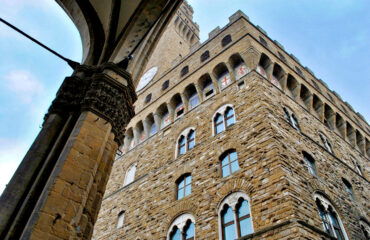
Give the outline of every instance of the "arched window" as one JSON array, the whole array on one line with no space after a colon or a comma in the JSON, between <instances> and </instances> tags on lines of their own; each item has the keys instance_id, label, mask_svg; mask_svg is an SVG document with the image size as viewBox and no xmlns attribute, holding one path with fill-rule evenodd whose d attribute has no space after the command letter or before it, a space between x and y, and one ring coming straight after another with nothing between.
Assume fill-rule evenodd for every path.
<instances>
[{"instance_id":1,"label":"arched window","mask_svg":"<svg viewBox=\"0 0 370 240\"><path fill-rule=\"evenodd\" d=\"M332 236L337 238L339 240L348 240L348 238L345 231L342 223L337 213L332 205L328 199L322 195L318 193L317 192L314 196L316 203L318 209L319 215L321 218L323 225L325 231Z\"/></svg>"},{"instance_id":2,"label":"arched window","mask_svg":"<svg viewBox=\"0 0 370 240\"><path fill-rule=\"evenodd\" d=\"M259 35L259 39L262 45L265 45L263 46L268 47L268 45L265 39L260 36Z\"/></svg>"},{"instance_id":3,"label":"arched window","mask_svg":"<svg viewBox=\"0 0 370 240\"><path fill-rule=\"evenodd\" d=\"M229 71L227 67L224 63L220 63L214 68L213 72L216 77L217 78L220 89L222 90L227 87L227 86L231 84L232 81L231 78Z\"/></svg>"},{"instance_id":4,"label":"arched window","mask_svg":"<svg viewBox=\"0 0 370 240\"><path fill-rule=\"evenodd\" d=\"M169 234L168 232L167 239L170 240L194 240L195 238L195 224L194 217L187 213L181 215L174 220L169 229Z\"/></svg>"},{"instance_id":5,"label":"arched window","mask_svg":"<svg viewBox=\"0 0 370 240\"><path fill-rule=\"evenodd\" d=\"M234 124L235 122L235 115L234 111L232 107L227 105L220 108L216 113L213 119L214 125L214 130L215 134L217 134L224 131L226 128Z\"/></svg>"},{"instance_id":6,"label":"arched window","mask_svg":"<svg viewBox=\"0 0 370 240\"><path fill-rule=\"evenodd\" d=\"M286 120L288 121L290 125L294 127L297 131L300 131L300 127L297 119L293 112L284 107L283 106L283 110L285 115Z\"/></svg>"},{"instance_id":7,"label":"arched window","mask_svg":"<svg viewBox=\"0 0 370 240\"><path fill-rule=\"evenodd\" d=\"M247 195L241 192L235 192L230 195L225 199L221 203L219 211L220 220L219 222L221 230L220 233L220 240L234 240L247 235L253 233L253 229L249 203L249 199Z\"/></svg>"},{"instance_id":8,"label":"arched window","mask_svg":"<svg viewBox=\"0 0 370 240\"><path fill-rule=\"evenodd\" d=\"M164 103L158 108L157 113L160 118L160 128L162 129L171 123L171 120L168 109L166 104Z\"/></svg>"},{"instance_id":9,"label":"arched window","mask_svg":"<svg viewBox=\"0 0 370 240\"><path fill-rule=\"evenodd\" d=\"M234 72L234 74L237 81L251 71L249 69L246 65L240 54L236 53L237 54L234 54L230 57L229 62Z\"/></svg>"},{"instance_id":10,"label":"arched window","mask_svg":"<svg viewBox=\"0 0 370 240\"><path fill-rule=\"evenodd\" d=\"M227 35L222 39L221 44L222 42L222 47L223 47L230 43L231 41L232 43L232 40L231 35Z\"/></svg>"},{"instance_id":11,"label":"arched window","mask_svg":"<svg viewBox=\"0 0 370 240\"><path fill-rule=\"evenodd\" d=\"M215 94L215 91L214 86L212 82L212 80L209 74L204 74L199 80L199 84L201 88L203 96L203 99L206 100Z\"/></svg>"},{"instance_id":12,"label":"arched window","mask_svg":"<svg viewBox=\"0 0 370 240\"><path fill-rule=\"evenodd\" d=\"M178 149L177 154L178 156L183 154L187 152L189 150L195 147L195 130L191 128L188 128L181 133L177 143Z\"/></svg>"},{"instance_id":13,"label":"arched window","mask_svg":"<svg viewBox=\"0 0 370 240\"><path fill-rule=\"evenodd\" d=\"M145 97L145 102L144 100L145 104L146 104L150 102L151 100L152 94L151 93L149 94Z\"/></svg>"},{"instance_id":14,"label":"arched window","mask_svg":"<svg viewBox=\"0 0 370 240\"><path fill-rule=\"evenodd\" d=\"M189 72L189 68L190 67L186 66L182 68L181 73L181 77L182 77L188 73Z\"/></svg>"},{"instance_id":15,"label":"arched window","mask_svg":"<svg viewBox=\"0 0 370 240\"><path fill-rule=\"evenodd\" d=\"M130 166L127 171L125 177L124 185L127 185L134 181L135 177L136 168L136 164L134 164Z\"/></svg>"},{"instance_id":16,"label":"arched window","mask_svg":"<svg viewBox=\"0 0 370 240\"><path fill-rule=\"evenodd\" d=\"M184 175L180 177L177 181L177 200L181 199L186 196L190 194L191 192L191 175L189 174L184 174Z\"/></svg>"},{"instance_id":17,"label":"arched window","mask_svg":"<svg viewBox=\"0 0 370 240\"><path fill-rule=\"evenodd\" d=\"M147 128L149 132L148 134L149 136L153 136L157 131L157 126L155 122L153 114L149 114L151 115L148 115L145 121L146 125Z\"/></svg>"},{"instance_id":18,"label":"arched window","mask_svg":"<svg viewBox=\"0 0 370 240\"><path fill-rule=\"evenodd\" d=\"M342 178L343 183L347 192L349 195L351 199L351 200L355 200L354 194L353 191L352 186L346 179Z\"/></svg>"},{"instance_id":19,"label":"arched window","mask_svg":"<svg viewBox=\"0 0 370 240\"><path fill-rule=\"evenodd\" d=\"M237 154L235 150L230 150L221 155L220 161L221 159L222 177L226 177L239 170L239 166L238 161Z\"/></svg>"},{"instance_id":20,"label":"arched window","mask_svg":"<svg viewBox=\"0 0 370 240\"><path fill-rule=\"evenodd\" d=\"M191 84L187 86L184 91L184 94L188 102L188 103L189 111L198 105L199 105L200 101L199 96L195 87L194 84Z\"/></svg>"},{"instance_id":21,"label":"arched window","mask_svg":"<svg viewBox=\"0 0 370 240\"><path fill-rule=\"evenodd\" d=\"M256 69L257 72L263 76L263 77L268 78L267 73L269 71L270 67L272 64L270 58L266 55L262 53L260 60Z\"/></svg>"},{"instance_id":22,"label":"arched window","mask_svg":"<svg viewBox=\"0 0 370 240\"><path fill-rule=\"evenodd\" d=\"M162 85L162 91L166 90L169 86L169 80L166 80Z\"/></svg>"},{"instance_id":23,"label":"arched window","mask_svg":"<svg viewBox=\"0 0 370 240\"><path fill-rule=\"evenodd\" d=\"M319 133L321 139L323 143L325 148L331 153L333 153L332 146L328 139L321 133Z\"/></svg>"},{"instance_id":24,"label":"arched window","mask_svg":"<svg viewBox=\"0 0 370 240\"><path fill-rule=\"evenodd\" d=\"M308 153L303 151L304 163L305 161L306 166L307 166L309 171L312 175L317 176L317 172L314 158L309 154Z\"/></svg>"},{"instance_id":25,"label":"arched window","mask_svg":"<svg viewBox=\"0 0 370 240\"><path fill-rule=\"evenodd\" d=\"M124 211L121 211L118 215L117 222L117 226L115 227L119 228L123 227L124 221Z\"/></svg>"},{"instance_id":26,"label":"arched window","mask_svg":"<svg viewBox=\"0 0 370 240\"><path fill-rule=\"evenodd\" d=\"M208 50L206 51L202 54L200 58L201 62L203 62L209 58L210 56L210 54Z\"/></svg>"}]
</instances>

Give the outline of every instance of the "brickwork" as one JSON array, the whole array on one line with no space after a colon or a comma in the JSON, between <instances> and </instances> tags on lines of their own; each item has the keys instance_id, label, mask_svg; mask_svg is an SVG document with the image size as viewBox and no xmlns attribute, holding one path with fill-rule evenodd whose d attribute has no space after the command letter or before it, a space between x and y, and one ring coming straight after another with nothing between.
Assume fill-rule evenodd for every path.
<instances>
[{"instance_id":1,"label":"brickwork","mask_svg":"<svg viewBox=\"0 0 370 240\"><path fill-rule=\"evenodd\" d=\"M253 233L241 239L334 239L324 229L313 194L320 193L330 201L343 224L347 239L365 239L359 224L360 219L370 220L368 199L370 195L369 174L369 154L366 141L370 140L369 125L350 109L345 114L341 105L346 105L336 94L329 101L328 93L332 95L327 87L277 44L252 24L244 14L238 12L231 17L228 25L212 33L212 37L190 53L174 66L153 80L144 90L140 91L136 105L136 115L126 128L139 140L137 124L142 121L147 133L146 117L153 113L157 126L157 132L130 148L126 138L125 152L115 160L93 235L94 239L167 239L172 222L183 213L190 213L195 218L195 239L220 239L219 204L232 192L242 192L249 196ZM216 111L227 104L233 107L235 114L235 124L227 127L225 131L215 134L213 121ZM220 157L228 149L236 149L240 169L229 176L222 177ZM180 156L176 155L177 141L180 134L189 127L195 128L195 146ZM176 182L185 172L192 175L191 193L180 200L176 200ZM201 102L198 106L190 109L185 90L193 83ZM232 83L221 90L217 75L221 65L227 67ZM204 98L201 79L206 75L210 77L216 94ZM179 93L186 109L184 115L176 119L172 100ZM160 129L159 107L165 105L171 116L171 124ZM241 59L251 72L236 80L235 59ZM317 177L310 173L301 151L309 153L315 159ZM341 131L339 119L347 124L355 127L359 135L354 142L347 130ZM135 180L124 186L126 170L136 163ZM299 128L286 119L283 107L295 114ZM265 77L256 69L262 59L269 59ZM279 64L283 71L277 84L273 82L275 64ZM351 183L355 200L351 198L343 183L342 177ZM117 228L117 217L123 211L125 216L123 227ZM328 151L319 134L325 135L331 145L333 152ZM222 47L222 39L230 33L232 42ZM211 57L202 63L200 57L208 49ZM189 65L189 73L180 78L180 70ZM170 78L170 87L163 92L161 85ZM144 99L151 92L153 96L149 103L144 103ZM333 112L340 115L331 126ZM261 43L260 36L267 42L267 46ZM293 89L291 76L296 81ZM324 103L318 108L318 99ZM318 85L320 90L316 88L312 81ZM284 62L278 52L285 57ZM360 172L356 168L356 162L360 168Z\"/></svg>"}]
</instances>

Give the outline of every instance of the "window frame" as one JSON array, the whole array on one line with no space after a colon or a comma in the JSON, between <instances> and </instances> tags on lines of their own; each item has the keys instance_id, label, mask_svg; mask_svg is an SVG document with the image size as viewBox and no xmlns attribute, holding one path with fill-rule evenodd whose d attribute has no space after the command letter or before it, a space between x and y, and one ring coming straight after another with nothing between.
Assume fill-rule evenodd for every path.
<instances>
[{"instance_id":1,"label":"window frame","mask_svg":"<svg viewBox=\"0 0 370 240\"><path fill-rule=\"evenodd\" d=\"M346 231L337 211L335 209L331 203L325 196L318 192L314 194L314 198L319 215L319 217L321 220L324 227L324 231L330 235L339 239L337 235L336 230L340 230L339 232L343 240L348 240L348 237ZM338 226L334 227L333 219L336 220Z\"/></svg>"},{"instance_id":2,"label":"window frame","mask_svg":"<svg viewBox=\"0 0 370 240\"><path fill-rule=\"evenodd\" d=\"M191 189L192 177L190 173L186 173L182 175L181 175L176 182L176 200L180 200L191 194ZM190 185L190 191L187 195L186 193L186 190L189 185ZM180 199L179 196L179 192L182 191L183 191L183 195ZM189 176L190 177L190 181L188 184L186 180ZM180 188L181 187L179 187L182 182L184 182L184 186Z\"/></svg>"},{"instance_id":3,"label":"window frame","mask_svg":"<svg viewBox=\"0 0 370 240\"><path fill-rule=\"evenodd\" d=\"M221 177L224 178L228 177L232 175L239 170L240 170L240 166L239 164L237 151L234 149L230 149L221 154L220 157L221 173ZM224 176L223 172L223 168L228 165L229 175L225 176ZM232 170L232 163L235 163L233 162L237 162L238 168L237 170L233 171ZM230 155L233 153L237 154L236 155L236 159L232 161ZM227 156L227 164L223 165L222 162Z\"/></svg>"},{"instance_id":4,"label":"window frame","mask_svg":"<svg viewBox=\"0 0 370 240\"><path fill-rule=\"evenodd\" d=\"M180 230L181 236L181 240L195 240L196 238L196 223L195 219L192 214L188 213L184 213L174 219L171 224L169 228L168 228L166 240L171 240L171 234L172 234L175 227ZM191 224L188 223L192 223L194 226L194 237L185 239L185 237L186 231L185 233L186 228Z\"/></svg>"},{"instance_id":5,"label":"window frame","mask_svg":"<svg viewBox=\"0 0 370 240\"><path fill-rule=\"evenodd\" d=\"M233 219L235 230L235 234L237 238L243 237L253 233L254 231L252 211L251 204L251 200L248 195L243 192L238 191L232 193L227 196L219 203L217 207L218 221L218 226L220 230L219 233L219 238L220 240L224 240L224 233L223 214L226 204L232 210L233 214ZM250 221L250 233L249 233L245 235L241 236L240 221L244 219L244 217L241 219L238 215L237 210L238 212L238 205L242 203L245 200L248 204L248 212L250 213L245 216L249 215ZM245 217L246 220L249 217Z\"/></svg>"},{"instance_id":6,"label":"window frame","mask_svg":"<svg viewBox=\"0 0 370 240\"><path fill-rule=\"evenodd\" d=\"M179 135L177 139L176 144L175 158L179 157L195 147L196 143L196 131L194 127L190 127L182 131ZM181 144L180 146L180 141L182 137L185 139L185 144ZM190 139L189 138L189 137L192 132L194 133L194 137ZM183 146L184 148L184 153L181 153L180 155L180 150ZM190 148L190 144L188 143L192 143L193 141L193 147Z\"/></svg>"},{"instance_id":7,"label":"window frame","mask_svg":"<svg viewBox=\"0 0 370 240\"><path fill-rule=\"evenodd\" d=\"M213 132L213 136L215 136L225 131L230 127L236 124L237 123L235 109L231 104L225 104L216 111L215 112L212 117L212 121L213 127L212 126ZM229 109L230 109L233 111L233 115L229 117L226 117L226 114ZM223 130L219 132L217 132L217 126L218 126L223 123ZM219 115L221 115L222 121L220 122L216 122L216 117ZM227 122L227 121L232 118L234 119L233 123L232 123L228 125Z\"/></svg>"}]
</instances>

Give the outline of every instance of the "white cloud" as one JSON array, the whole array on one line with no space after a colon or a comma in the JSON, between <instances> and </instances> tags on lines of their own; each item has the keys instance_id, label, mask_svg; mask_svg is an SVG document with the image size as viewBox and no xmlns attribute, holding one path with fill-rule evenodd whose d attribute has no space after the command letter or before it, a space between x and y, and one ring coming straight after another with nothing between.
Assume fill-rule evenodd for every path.
<instances>
[{"instance_id":1,"label":"white cloud","mask_svg":"<svg viewBox=\"0 0 370 240\"><path fill-rule=\"evenodd\" d=\"M10 71L8 74L4 76L4 82L5 86L9 91L13 92L18 100L25 104L31 103L34 98L38 95L44 93L44 87L41 82L36 79L30 72L23 70L19 70L15 71Z\"/></svg>"},{"instance_id":2,"label":"white cloud","mask_svg":"<svg viewBox=\"0 0 370 240\"><path fill-rule=\"evenodd\" d=\"M11 178L24 156L26 152L29 147L27 143L19 142L15 141L11 139L4 138L0 138L0 194L1 194Z\"/></svg>"}]
</instances>

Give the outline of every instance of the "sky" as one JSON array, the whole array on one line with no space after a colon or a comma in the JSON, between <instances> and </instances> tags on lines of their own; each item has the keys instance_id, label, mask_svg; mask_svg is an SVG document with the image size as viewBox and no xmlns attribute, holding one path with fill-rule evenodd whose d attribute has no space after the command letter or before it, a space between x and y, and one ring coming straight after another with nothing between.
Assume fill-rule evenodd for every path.
<instances>
[{"instance_id":1,"label":"sky","mask_svg":"<svg viewBox=\"0 0 370 240\"><path fill-rule=\"evenodd\" d=\"M208 33L217 26L222 27L228 23L228 18L239 9L249 16L251 22L262 27L271 38L279 41L288 53L292 53L299 58L302 65L307 66L333 90L340 94L343 100L348 102L370 122L370 49L368 45L370 41L370 5L368 0L227 0L188 0L194 9L194 21L200 25L200 37L202 42L208 38ZM4 25L0 22L0 191L1 193L40 130L46 112L64 78L71 75L72 70L66 63ZM69 59L80 62L82 57L82 49L79 33L69 18L54 0L0 0L0 17L8 21Z\"/></svg>"}]
</instances>

